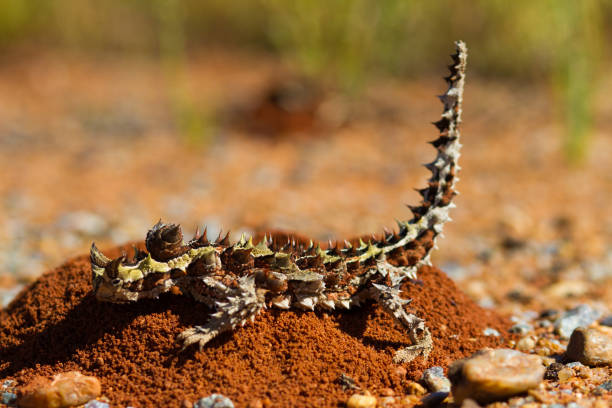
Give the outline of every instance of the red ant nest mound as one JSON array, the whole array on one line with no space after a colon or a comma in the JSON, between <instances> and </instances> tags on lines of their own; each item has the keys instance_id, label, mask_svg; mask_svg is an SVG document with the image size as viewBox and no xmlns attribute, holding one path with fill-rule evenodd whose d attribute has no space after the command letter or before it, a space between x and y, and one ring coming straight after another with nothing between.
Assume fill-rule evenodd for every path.
<instances>
[{"instance_id":1,"label":"red ant nest mound","mask_svg":"<svg viewBox=\"0 0 612 408\"><path fill-rule=\"evenodd\" d=\"M193 349L181 352L175 336L188 327L206 322L210 309L183 296L167 294L157 299L122 305L97 302L92 293L89 257L83 255L45 274L25 290L5 309L0 312L0 378L14 378L20 387L38 376L73 370L100 378L104 395L116 406L178 406L185 400L194 400L212 393L220 393L232 399L237 406L244 406L254 400L270 400L273 407L298 406L337 406L345 402L354 390L344 390L338 379L342 373L354 379L357 385L374 393L384 388L391 388L398 394L406 393L409 381L418 379L424 369L436 365L445 367L451 362L484 347L497 347L503 342L508 322L491 311L483 310L464 295L445 274L435 267L423 267L419 272L419 280L403 283L403 296L412 299L409 310L425 320L434 338L434 349L426 362L419 358L400 369L391 362L394 351L410 344L409 336L386 314L372 303L354 310L333 313L272 310L268 309L252 323L214 339L200 352ZM493 328L502 333L500 337L484 336L484 328Z\"/></svg>"}]
</instances>

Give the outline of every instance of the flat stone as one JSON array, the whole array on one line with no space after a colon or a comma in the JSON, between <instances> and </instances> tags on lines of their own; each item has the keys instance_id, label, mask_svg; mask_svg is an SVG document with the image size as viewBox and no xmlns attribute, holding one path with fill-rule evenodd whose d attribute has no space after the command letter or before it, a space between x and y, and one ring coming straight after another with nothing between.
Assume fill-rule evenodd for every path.
<instances>
[{"instance_id":1,"label":"flat stone","mask_svg":"<svg viewBox=\"0 0 612 408\"><path fill-rule=\"evenodd\" d=\"M554 324L556 333L560 335L562 339L569 339L573 331L578 327L584 327L588 326L597 320L601 316L600 312L585 304L582 304L566 312L556 320Z\"/></svg>"},{"instance_id":2,"label":"flat stone","mask_svg":"<svg viewBox=\"0 0 612 408\"><path fill-rule=\"evenodd\" d=\"M539 357L522 353L511 349L486 349L478 352L469 358L456 361L449 367L449 377L452 383L452 392L456 404L461 404L463 400L469 398L484 404L520 394L538 386L543 379L545 369Z\"/></svg>"},{"instance_id":3,"label":"flat stone","mask_svg":"<svg viewBox=\"0 0 612 408\"><path fill-rule=\"evenodd\" d=\"M439 366L435 366L425 370L422 376L422 380L431 392L450 392L451 385L450 381L444 374L443 368Z\"/></svg>"},{"instance_id":4,"label":"flat stone","mask_svg":"<svg viewBox=\"0 0 612 408\"><path fill-rule=\"evenodd\" d=\"M589 366L612 365L612 328L602 327L588 328L579 327L572 333L565 356L568 361L577 361Z\"/></svg>"},{"instance_id":5,"label":"flat stone","mask_svg":"<svg viewBox=\"0 0 612 408\"><path fill-rule=\"evenodd\" d=\"M18 400L18 406L24 408L48 408L69 407L82 405L99 396L101 392L101 385L97 378L83 375L79 372L74 371L58 374L51 381L47 378L40 377L34 380L23 389L22 394Z\"/></svg>"}]
</instances>

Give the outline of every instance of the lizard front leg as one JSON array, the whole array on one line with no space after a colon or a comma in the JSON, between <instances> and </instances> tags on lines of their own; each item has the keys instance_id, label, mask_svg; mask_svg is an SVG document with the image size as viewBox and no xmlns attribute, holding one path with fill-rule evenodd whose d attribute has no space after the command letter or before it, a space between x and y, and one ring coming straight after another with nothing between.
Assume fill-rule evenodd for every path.
<instances>
[{"instance_id":1,"label":"lizard front leg","mask_svg":"<svg viewBox=\"0 0 612 408\"><path fill-rule=\"evenodd\" d=\"M195 326L182 332L177 336L177 340L183 343L182 351L183 350L193 344L198 343L200 351L211 340L218 335L223 332L232 330L239 325L244 325L249 319L253 321L255 317L265 306L265 300L264 296L258 293L253 276L246 276L239 279L239 284L237 289L232 290L225 299L215 302L216 312L212 314L210 319L205 326Z\"/></svg>"},{"instance_id":2,"label":"lizard front leg","mask_svg":"<svg viewBox=\"0 0 612 408\"><path fill-rule=\"evenodd\" d=\"M433 348L433 341L429 330L426 326L424 320L412 314L407 313L402 307L412 301L401 298L399 289L394 287L389 287L384 285L374 284L371 291L371 297L389 314L400 324L408 329L408 333L413 345L401 349L396 352L393 358L394 363L403 363L411 361L417 357L422 356L426 359Z\"/></svg>"}]
</instances>

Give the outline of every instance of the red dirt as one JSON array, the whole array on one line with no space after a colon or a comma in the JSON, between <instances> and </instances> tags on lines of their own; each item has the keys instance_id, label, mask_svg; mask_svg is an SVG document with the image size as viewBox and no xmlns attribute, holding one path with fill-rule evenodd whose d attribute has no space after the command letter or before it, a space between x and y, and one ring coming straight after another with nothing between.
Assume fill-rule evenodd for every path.
<instances>
[{"instance_id":1,"label":"red dirt","mask_svg":"<svg viewBox=\"0 0 612 408\"><path fill-rule=\"evenodd\" d=\"M161 406L178 407L185 399L191 401L215 392L225 394L240 408L257 399L269 399L273 407L342 406L354 390L344 391L336 379L343 373L354 379L359 386L375 393L383 388L391 388L397 393L407 393L408 380L418 379L425 366L444 366L481 348L499 346L503 339L483 336L483 328L492 327L504 334L509 324L493 312L481 309L458 290L450 279L434 266L420 269L419 281L404 283L404 296L414 299L408 308L425 319L434 337L435 348L426 364L420 359L405 366L408 375L401 377L392 361L393 350L410 344L407 334L376 306L369 304L355 311L331 313L267 310L251 324L213 340L202 352L191 350L181 353L174 339L184 328L207 321L209 309L184 297L164 294L159 300L126 305L98 303L91 294L89 259L82 255L45 274L19 295L0 315L0 378L13 378L22 386L38 375L50 375L64 371L77 370L100 379L104 393L114 406Z\"/></svg>"}]
</instances>

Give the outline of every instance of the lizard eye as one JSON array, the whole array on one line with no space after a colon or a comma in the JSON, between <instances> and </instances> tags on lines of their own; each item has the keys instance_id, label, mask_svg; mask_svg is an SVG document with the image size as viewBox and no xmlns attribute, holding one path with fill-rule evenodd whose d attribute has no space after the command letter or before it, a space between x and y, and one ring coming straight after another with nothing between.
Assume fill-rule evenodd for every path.
<instances>
[{"instance_id":1,"label":"lizard eye","mask_svg":"<svg viewBox=\"0 0 612 408\"><path fill-rule=\"evenodd\" d=\"M117 278L116 278L112 280L111 283L114 286L119 286L121 283L121 279Z\"/></svg>"}]
</instances>

